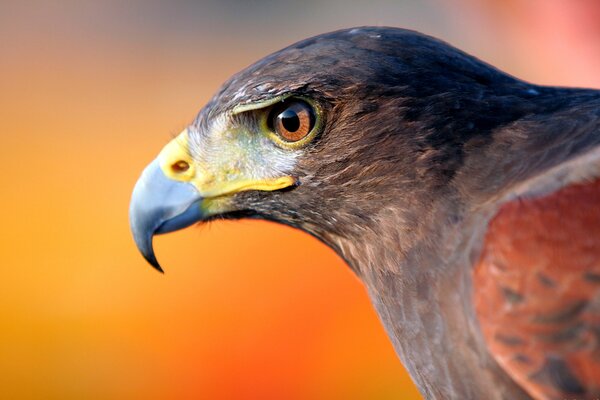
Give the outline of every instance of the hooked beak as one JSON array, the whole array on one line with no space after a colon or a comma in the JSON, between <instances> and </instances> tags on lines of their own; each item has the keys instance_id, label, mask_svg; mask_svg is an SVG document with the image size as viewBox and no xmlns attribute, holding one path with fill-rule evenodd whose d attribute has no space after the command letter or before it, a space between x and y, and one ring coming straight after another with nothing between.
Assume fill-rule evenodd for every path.
<instances>
[{"instance_id":1,"label":"hooked beak","mask_svg":"<svg viewBox=\"0 0 600 400\"><path fill-rule=\"evenodd\" d=\"M159 160L156 159L146 167L134 188L130 205L130 224L134 240L138 248L146 260L159 271L163 272L156 258L153 248L152 241L155 234L166 233L184 228L202 219L203 215L201 207L202 198L196 188L192 183L170 179L164 173L160 166Z\"/></svg>"},{"instance_id":2,"label":"hooked beak","mask_svg":"<svg viewBox=\"0 0 600 400\"><path fill-rule=\"evenodd\" d=\"M224 171L212 172L200 163L193 162L188 146L188 133L185 129L181 134L166 145L155 160L146 167L134 188L130 205L130 225L136 245L144 257L153 267L162 272L154 252L152 242L154 235L179 230L209 217L229 210L227 204L230 197L239 192L249 190L274 191L294 185L296 180L290 176L282 176L274 178L259 179L239 177L232 178Z\"/></svg>"}]
</instances>

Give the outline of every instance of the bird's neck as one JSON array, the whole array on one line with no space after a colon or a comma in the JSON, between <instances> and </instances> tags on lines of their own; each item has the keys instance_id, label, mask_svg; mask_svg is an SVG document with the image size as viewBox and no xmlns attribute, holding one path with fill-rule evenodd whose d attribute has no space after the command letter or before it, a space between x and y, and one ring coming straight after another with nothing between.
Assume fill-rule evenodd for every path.
<instances>
[{"instance_id":1,"label":"bird's neck","mask_svg":"<svg viewBox=\"0 0 600 400\"><path fill-rule=\"evenodd\" d=\"M583 115L585 127L576 127L581 133L583 129L598 131L598 121L585 113L600 104L599 91L540 88L528 94L528 98L503 97L502 94L480 103L495 110L510 108L514 112L490 122L485 111L478 114L472 125L467 122L474 114L465 114L462 121L449 116L446 120L455 120L455 126L440 127L437 133L459 141L438 149L442 156L433 161L429 158L397 159L397 170L416 170L420 179L390 189L362 187L363 199L354 197L352 206L359 209L360 218L348 214L348 207L340 207L329 222L337 228L319 231L321 224L316 222L307 229L335 249L348 263L363 281L399 356L426 399L528 399L531 398L511 380L495 361L484 343L472 303L472 269L479 255L480 243L494 207L516 184L531 178L560 162L571 160L589 147L590 135L581 135L569 139L567 147L560 139L561 125L549 126L557 121L572 119L573 115ZM443 158L443 149L452 151L460 144L462 152L459 158L453 153ZM386 158L394 160L394 154L407 155L391 145ZM388 179L369 179L371 185L393 182L395 174ZM412 153L441 155L426 146ZM467 209L477 203L478 207L490 207L488 218L480 208L475 211ZM444 102L437 105L441 114L449 112ZM465 216L472 215L477 221L469 221ZM365 199L377 198L373 203Z\"/></svg>"},{"instance_id":2,"label":"bird's neck","mask_svg":"<svg viewBox=\"0 0 600 400\"><path fill-rule=\"evenodd\" d=\"M500 368L489 353L483 341L474 312L471 299L471 269L464 266L471 265L470 255L472 248L478 245L469 238L462 237L461 232L472 230L461 228L462 221L444 231L423 231L423 235L430 238L401 251L405 258L399 261L393 242L398 240L398 232L390 238L380 232L373 232L374 237L362 240L369 248L354 247L352 251L343 252L346 259L359 273L367 288L372 301L400 358L426 399L470 398L505 399L530 399ZM371 265L375 259L378 265ZM460 260L455 255L463 255Z\"/></svg>"}]
</instances>

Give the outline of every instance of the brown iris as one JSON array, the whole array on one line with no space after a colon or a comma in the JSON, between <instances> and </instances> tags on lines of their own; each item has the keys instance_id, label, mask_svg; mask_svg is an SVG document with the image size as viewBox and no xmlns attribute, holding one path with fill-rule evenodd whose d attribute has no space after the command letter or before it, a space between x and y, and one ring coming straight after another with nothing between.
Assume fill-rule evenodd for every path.
<instances>
[{"instance_id":1,"label":"brown iris","mask_svg":"<svg viewBox=\"0 0 600 400\"><path fill-rule=\"evenodd\" d=\"M270 124L275 133L284 140L288 142L295 142L300 140L307 136L313 130L315 123L315 117L313 109L305 102L296 100L282 104L280 107L276 107L273 111L270 118Z\"/></svg>"}]
</instances>

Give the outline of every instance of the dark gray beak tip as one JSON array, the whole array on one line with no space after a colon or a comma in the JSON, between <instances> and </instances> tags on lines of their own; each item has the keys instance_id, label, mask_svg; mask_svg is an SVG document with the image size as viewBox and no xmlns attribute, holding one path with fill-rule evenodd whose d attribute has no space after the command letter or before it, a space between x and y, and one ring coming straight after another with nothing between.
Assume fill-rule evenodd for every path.
<instances>
[{"instance_id":1,"label":"dark gray beak tip","mask_svg":"<svg viewBox=\"0 0 600 400\"><path fill-rule=\"evenodd\" d=\"M147 227L138 225L136 219L132 217L131 222L134 240L138 249L146 261L153 267L160 272L164 274L164 272L157 259L153 247L153 243L154 229Z\"/></svg>"},{"instance_id":2,"label":"dark gray beak tip","mask_svg":"<svg viewBox=\"0 0 600 400\"><path fill-rule=\"evenodd\" d=\"M154 268L161 273L164 274L164 271L158 262L158 261L154 255L150 256L146 256L144 257L147 262Z\"/></svg>"}]
</instances>

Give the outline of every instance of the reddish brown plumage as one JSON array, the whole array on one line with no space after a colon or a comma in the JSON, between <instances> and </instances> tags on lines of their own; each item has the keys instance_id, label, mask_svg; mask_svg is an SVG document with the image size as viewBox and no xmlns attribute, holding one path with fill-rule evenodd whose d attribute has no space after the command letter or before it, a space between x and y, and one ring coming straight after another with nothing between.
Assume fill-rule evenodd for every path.
<instances>
[{"instance_id":1,"label":"reddish brown plumage","mask_svg":"<svg viewBox=\"0 0 600 400\"><path fill-rule=\"evenodd\" d=\"M493 355L512 377L536 398L543 399L564 398L591 399L600 397L600 317L600 178L593 181L571 185L549 195L533 199L520 199L504 205L489 225L481 258L474 272L474 301L482 331Z\"/></svg>"}]
</instances>

